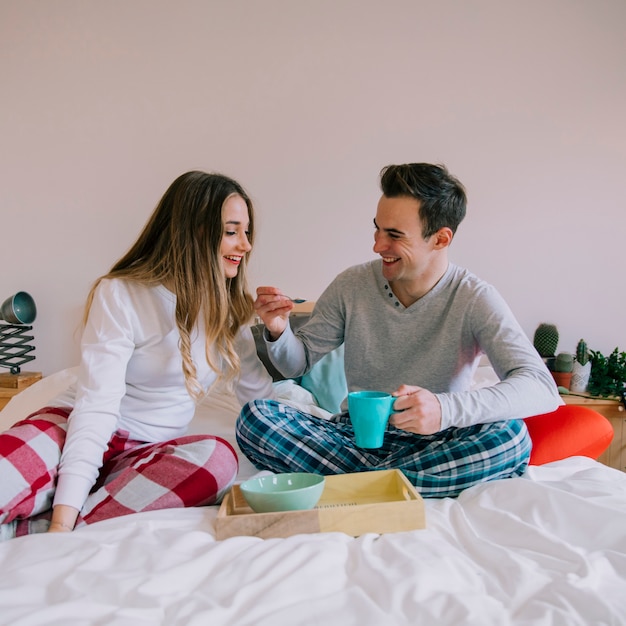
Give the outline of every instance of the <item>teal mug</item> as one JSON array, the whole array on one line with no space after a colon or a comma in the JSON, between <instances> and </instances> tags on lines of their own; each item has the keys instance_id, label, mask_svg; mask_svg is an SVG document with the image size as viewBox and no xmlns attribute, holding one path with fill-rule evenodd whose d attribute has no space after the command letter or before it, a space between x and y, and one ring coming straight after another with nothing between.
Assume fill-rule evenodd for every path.
<instances>
[{"instance_id":1,"label":"teal mug","mask_svg":"<svg viewBox=\"0 0 626 626\"><path fill-rule=\"evenodd\" d=\"M354 430L356 447L371 449L379 448L383 445L384 437L390 415L394 413L393 406L396 398L387 393L378 391L357 391L348 393L348 412Z\"/></svg>"}]
</instances>

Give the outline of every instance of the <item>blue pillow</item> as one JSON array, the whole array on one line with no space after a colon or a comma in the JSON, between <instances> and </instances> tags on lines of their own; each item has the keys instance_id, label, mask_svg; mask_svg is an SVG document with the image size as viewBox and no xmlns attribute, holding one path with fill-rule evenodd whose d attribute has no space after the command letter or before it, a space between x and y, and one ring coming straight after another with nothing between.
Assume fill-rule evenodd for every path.
<instances>
[{"instance_id":1,"label":"blue pillow","mask_svg":"<svg viewBox=\"0 0 626 626\"><path fill-rule=\"evenodd\" d=\"M347 385L344 368L344 346L343 344L320 359L307 374L303 375L300 380L300 385L314 395L317 402L320 407L334 414L341 411L340 405L347 396Z\"/></svg>"}]
</instances>

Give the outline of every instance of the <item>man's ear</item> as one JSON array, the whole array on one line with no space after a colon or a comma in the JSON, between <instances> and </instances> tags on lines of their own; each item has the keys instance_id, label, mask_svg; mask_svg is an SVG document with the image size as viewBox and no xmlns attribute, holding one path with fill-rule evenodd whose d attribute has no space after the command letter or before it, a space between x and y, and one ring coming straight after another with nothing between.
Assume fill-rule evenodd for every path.
<instances>
[{"instance_id":1,"label":"man's ear","mask_svg":"<svg viewBox=\"0 0 626 626\"><path fill-rule=\"evenodd\" d=\"M448 227L443 227L434 234L434 245L435 249L441 249L449 246L453 238L453 234L452 230Z\"/></svg>"}]
</instances>

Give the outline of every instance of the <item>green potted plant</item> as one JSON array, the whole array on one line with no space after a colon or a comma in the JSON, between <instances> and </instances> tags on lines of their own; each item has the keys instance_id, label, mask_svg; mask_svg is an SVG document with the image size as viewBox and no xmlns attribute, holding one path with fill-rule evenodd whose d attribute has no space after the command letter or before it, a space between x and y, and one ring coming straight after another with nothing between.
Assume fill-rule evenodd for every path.
<instances>
[{"instance_id":1,"label":"green potted plant","mask_svg":"<svg viewBox=\"0 0 626 626\"><path fill-rule=\"evenodd\" d=\"M574 354L567 352L561 352L555 357L554 370L550 372L554 378L557 385L563 387L568 390L570 389L573 369L574 361Z\"/></svg>"},{"instance_id":2,"label":"green potted plant","mask_svg":"<svg viewBox=\"0 0 626 626\"><path fill-rule=\"evenodd\" d=\"M540 323L535 331L533 339L533 345L546 364L549 370L553 371L554 369L556 351L559 339L559 333L556 325L548 323Z\"/></svg>"},{"instance_id":3,"label":"green potted plant","mask_svg":"<svg viewBox=\"0 0 626 626\"><path fill-rule=\"evenodd\" d=\"M591 371L591 362L589 353L586 342L582 339L580 339L577 345L575 359L573 366L570 390L576 393L584 393L587 389Z\"/></svg>"},{"instance_id":4,"label":"green potted plant","mask_svg":"<svg viewBox=\"0 0 626 626\"><path fill-rule=\"evenodd\" d=\"M605 356L599 351L590 350L591 371L587 390L593 396L621 398L624 392L626 383L626 352L621 351L616 347L609 356Z\"/></svg>"}]
</instances>

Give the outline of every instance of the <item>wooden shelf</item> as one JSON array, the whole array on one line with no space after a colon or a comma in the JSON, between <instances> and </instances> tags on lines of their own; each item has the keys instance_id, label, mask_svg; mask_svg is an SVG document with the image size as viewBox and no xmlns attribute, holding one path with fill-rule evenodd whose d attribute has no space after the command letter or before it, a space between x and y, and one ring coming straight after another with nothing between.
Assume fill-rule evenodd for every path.
<instances>
[{"instance_id":1,"label":"wooden shelf","mask_svg":"<svg viewBox=\"0 0 626 626\"><path fill-rule=\"evenodd\" d=\"M0 374L0 410L2 410L10 400L14 396L24 389L42 379L42 372L20 372L19 374L3 373Z\"/></svg>"}]
</instances>

